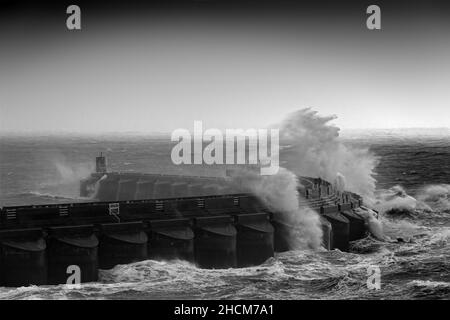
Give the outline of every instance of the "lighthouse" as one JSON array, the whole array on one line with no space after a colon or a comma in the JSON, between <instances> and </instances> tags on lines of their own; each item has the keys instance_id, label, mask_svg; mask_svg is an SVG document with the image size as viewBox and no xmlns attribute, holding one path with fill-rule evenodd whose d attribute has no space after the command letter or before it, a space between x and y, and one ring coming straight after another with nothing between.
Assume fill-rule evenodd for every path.
<instances>
[{"instance_id":1,"label":"lighthouse","mask_svg":"<svg viewBox=\"0 0 450 320\"><path fill-rule=\"evenodd\" d=\"M96 157L96 172L99 173L106 173L106 157L104 156L103 155L101 151L100 156Z\"/></svg>"}]
</instances>

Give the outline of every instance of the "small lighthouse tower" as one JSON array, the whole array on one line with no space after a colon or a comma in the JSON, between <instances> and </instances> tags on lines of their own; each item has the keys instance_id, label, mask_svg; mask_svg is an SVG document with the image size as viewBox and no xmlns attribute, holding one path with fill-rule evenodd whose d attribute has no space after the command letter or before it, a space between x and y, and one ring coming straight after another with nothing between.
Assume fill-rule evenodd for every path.
<instances>
[{"instance_id":1,"label":"small lighthouse tower","mask_svg":"<svg viewBox=\"0 0 450 320\"><path fill-rule=\"evenodd\" d=\"M106 157L104 156L103 155L101 151L100 156L96 157L96 173L106 173L107 169L106 168Z\"/></svg>"}]
</instances>

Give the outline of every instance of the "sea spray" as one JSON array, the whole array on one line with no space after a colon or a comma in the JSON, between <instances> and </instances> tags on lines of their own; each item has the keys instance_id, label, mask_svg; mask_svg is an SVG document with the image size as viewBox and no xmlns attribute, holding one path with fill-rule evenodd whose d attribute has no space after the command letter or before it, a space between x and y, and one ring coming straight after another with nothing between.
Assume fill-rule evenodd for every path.
<instances>
[{"instance_id":1,"label":"sea spray","mask_svg":"<svg viewBox=\"0 0 450 320\"><path fill-rule=\"evenodd\" d=\"M355 213L356 213L362 217L365 221L365 223L369 231L376 239L384 241L389 239L384 235L382 222L381 221L377 215L376 212L370 209L363 206L360 207L355 209Z\"/></svg>"},{"instance_id":2,"label":"sea spray","mask_svg":"<svg viewBox=\"0 0 450 320\"><path fill-rule=\"evenodd\" d=\"M337 172L336 175L336 177L333 183L334 188L339 192L344 192L345 190L345 177L339 172Z\"/></svg>"},{"instance_id":3,"label":"sea spray","mask_svg":"<svg viewBox=\"0 0 450 320\"><path fill-rule=\"evenodd\" d=\"M98 198L98 194L100 189L100 185L101 181L102 181L108 178L107 174L104 174L101 178L96 181L94 186L94 190L93 190L91 198L93 199L97 199Z\"/></svg>"},{"instance_id":4,"label":"sea spray","mask_svg":"<svg viewBox=\"0 0 450 320\"><path fill-rule=\"evenodd\" d=\"M54 160L53 164L54 164L57 170L59 175L59 183L66 183L79 182L83 178L90 174L93 170L92 165L86 164L69 164L65 162Z\"/></svg>"},{"instance_id":5,"label":"sea spray","mask_svg":"<svg viewBox=\"0 0 450 320\"><path fill-rule=\"evenodd\" d=\"M59 199L79 199L80 195L80 180L89 175L93 170L93 165L89 163L78 161L68 160L65 155L53 152L42 156L40 152L36 157L36 162L41 163L42 169L39 173L34 172L34 174L38 174L42 177L33 184L35 184L31 189L26 191L33 196L41 196L46 198Z\"/></svg>"},{"instance_id":6,"label":"sea spray","mask_svg":"<svg viewBox=\"0 0 450 320\"><path fill-rule=\"evenodd\" d=\"M428 185L422 188L419 192L417 196L418 200L427 204L433 210L437 210L446 212L450 212L450 184L438 184L434 185Z\"/></svg>"},{"instance_id":7,"label":"sea spray","mask_svg":"<svg viewBox=\"0 0 450 320\"><path fill-rule=\"evenodd\" d=\"M396 185L388 189L380 190L377 192L376 199L377 199L374 205L377 210L388 213L411 213L416 210L431 211L438 211L445 212L450 210L450 185L446 184L438 184L434 185L428 185L420 189L416 192L415 197L409 195L403 187Z\"/></svg>"},{"instance_id":8,"label":"sea spray","mask_svg":"<svg viewBox=\"0 0 450 320\"><path fill-rule=\"evenodd\" d=\"M321 245L322 231L319 215L312 209L299 207L298 181L297 176L307 176L320 177L334 183L336 190L354 192L363 196L366 203L373 203L375 187L374 169L378 161L376 157L366 149L346 146L339 138L339 128L328 123L336 116L319 116L316 111L307 108L291 113L279 124L271 126L280 130L280 156L282 167L277 175L269 176L261 176L254 172L247 170L236 170L233 177L234 181L239 181L239 187L249 190L262 200L269 209L277 214L290 224L298 226L296 234L291 234L291 243L294 248L317 248ZM375 230L376 225L369 214L366 220L374 226L374 230L382 238L382 229Z\"/></svg>"},{"instance_id":9,"label":"sea spray","mask_svg":"<svg viewBox=\"0 0 450 320\"><path fill-rule=\"evenodd\" d=\"M54 174L52 175L53 181L54 185L65 184L79 183L80 179L84 178L88 175L93 172L95 168L93 163L89 161L76 161L71 157L64 153L52 150L51 152L43 154L39 153L37 156L40 161L53 167L52 170Z\"/></svg>"},{"instance_id":10,"label":"sea spray","mask_svg":"<svg viewBox=\"0 0 450 320\"><path fill-rule=\"evenodd\" d=\"M321 246L322 240L322 232L320 219L318 214L312 208L299 208L299 195L297 189L299 185L297 177L291 172L281 167L277 174L268 176L261 176L258 172L242 169L232 170L231 177L233 183L241 188L248 190L256 196L273 212L276 217L290 225L296 228L289 235L290 245L292 249L303 249L308 248L313 249L317 249Z\"/></svg>"},{"instance_id":11,"label":"sea spray","mask_svg":"<svg viewBox=\"0 0 450 320\"><path fill-rule=\"evenodd\" d=\"M373 198L376 183L374 170L379 160L367 149L346 146L339 137L339 128L328 123L336 118L335 116L319 116L316 111L307 108L292 113L279 124L272 126L280 129L280 142L281 148L280 153L281 165L297 175L320 177L331 182L335 181L338 173L342 180L345 176L345 187L347 191L351 191L362 195L369 204Z\"/></svg>"},{"instance_id":12,"label":"sea spray","mask_svg":"<svg viewBox=\"0 0 450 320\"><path fill-rule=\"evenodd\" d=\"M391 238L404 239L410 238L405 232L411 235L418 229L404 218L414 221L419 218L425 219L433 219L437 221L442 217L445 222L445 210L450 208L449 203L450 185L441 184L439 185L428 185L419 190L414 197L408 194L406 189L399 185L395 185L388 189L378 190L376 194L376 200L372 206L380 213L377 216L373 210L363 206L355 210L360 216L364 218L369 230L374 237L380 240L391 241Z\"/></svg>"},{"instance_id":13,"label":"sea spray","mask_svg":"<svg viewBox=\"0 0 450 320\"><path fill-rule=\"evenodd\" d=\"M406 213L414 211L417 208L418 204L417 200L406 193L406 192L400 185L396 185L386 190L382 190L378 192L376 197L377 199L373 206L378 210L383 213L393 211Z\"/></svg>"}]
</instances>

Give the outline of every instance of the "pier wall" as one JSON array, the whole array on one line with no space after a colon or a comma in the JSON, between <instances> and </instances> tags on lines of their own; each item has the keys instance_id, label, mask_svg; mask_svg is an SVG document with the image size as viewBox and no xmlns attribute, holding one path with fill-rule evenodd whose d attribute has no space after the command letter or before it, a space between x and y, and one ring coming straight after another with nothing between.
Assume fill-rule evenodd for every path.
<instances>
[{"instance_id":1,"label":"pier wall","mask_svg":"<svg viewBox=\"0 0 450 320\"><path fill-rule=\"evenodd\" d=\"M80 275L80 282L88 282L97 281L98 277L98 249L99 241L95 234L93 225L81 225L79 226L74 226L52 227L48 229L47 236L47 250L48 272L48 284L55 284L66 283L68 276L68 266L78 266L83 271Z\"/></svg>"},{"instance_id":2,"label":"pier wall","mask_svg":"<svg viewBox=\"0 0 450 320\"><path fill-rule=\"evenodd\" d=\"M205 268L242 267L261 264L277 252L290 250L290 240L288 236L297 227L277 218L255 197L249 194L225 194L217 195L136 200L110 201L29 206L4 207L0 209L0 286L14 286L65 283L70 275L69 266L79 266L81 282L97 281L99 269L109 269L116 265L151 259L185 259ZM301 204L313 208L321 214L324 248L347 250L349 242L365 236L364 221L352 210L362 202L354 199L337 205L330 189L324 189L319 196L317 187L311 190L310 198ZM118 178L105 183L104 193L118 197L123 194L122 185L130 184L135 196L153 194L159 187L160 192L177 193L192 192L189 187L196 183L185 183L175 179L162 183L155 189L158 180L134 180L129 177L121 184Z\"/></svg>"}]
</instances>

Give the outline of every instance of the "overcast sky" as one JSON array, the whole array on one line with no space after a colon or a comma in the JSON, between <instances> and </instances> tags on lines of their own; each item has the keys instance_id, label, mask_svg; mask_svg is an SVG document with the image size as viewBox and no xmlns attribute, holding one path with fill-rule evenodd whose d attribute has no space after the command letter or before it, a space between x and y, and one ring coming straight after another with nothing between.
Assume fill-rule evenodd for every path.
<instances>
[{"instance_id":1,"label":"overcast sky","mask_svg":"<svg viewBox=\"0 0 450 320\"><path fill-rule=\"evenodd\" d=\"M288 112L310 106L324 115L337 114L335 124L345 128L450 127L450 19L437 8L416 9L409 15L407 10L382 8L382 31L366 30L364 6L347 8L349 12L331 11L324 13L292 12L288 10L256 12L218 11L210 12L191 10L144 12L129 11L95 14L82 7L82 31L65 30L66 13L53 10L48 18L42 11L30 18L28 11L3 16L0 34L0 131L71 131L84 132L123 131L171 131L180 127L192 129L194 120L203 120L205 127L232 128L262 127L280 121Z\"/></svg>"}]
</instances>

